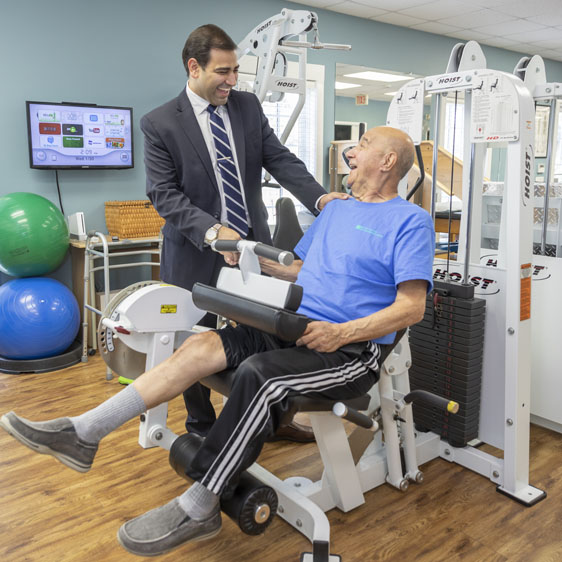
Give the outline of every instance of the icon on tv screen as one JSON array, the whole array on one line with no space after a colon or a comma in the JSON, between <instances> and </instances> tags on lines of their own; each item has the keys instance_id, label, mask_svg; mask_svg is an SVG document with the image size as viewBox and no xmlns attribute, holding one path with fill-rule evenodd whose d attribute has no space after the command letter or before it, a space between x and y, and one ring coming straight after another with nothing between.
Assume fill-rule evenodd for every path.
<instances>
[{"instance_id":1,"label":"icon on tv screen","mask_svg":"<svg viewBox=\"0 0 562 562\"><path fill-rule=\"evenodd\" d=\"M83 137L79 137L63 136L63 147L70 148L82 148L83 146Z\"/></svg>"}]
</instances>

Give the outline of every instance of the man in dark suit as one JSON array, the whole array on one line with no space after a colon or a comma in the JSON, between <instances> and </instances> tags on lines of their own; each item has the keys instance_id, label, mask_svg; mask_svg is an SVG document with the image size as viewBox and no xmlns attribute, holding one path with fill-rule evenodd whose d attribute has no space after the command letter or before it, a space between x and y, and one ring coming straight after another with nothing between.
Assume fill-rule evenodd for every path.
<instances>
[{"instance_id":1,"label":"man in dark suit","mask_svg":"<svg viewBox=\"0 0 562 562\"><path fill-rule=\"evenodd\" d=\"M237 46L223 30L213 25L206 25L198 28L189 35L182 53L182 60L188 75L188 84L176 98L150 112L141 119L141 128L145 136L145 160L147 179L147 194L158 212L165 220L161 261L161 280L191 290L195 281L214 285L224 261L234 266L238 259L237 253L223 253L224 259L208 246L213 240L248 238L271 244L271 238L261 191L261 175L263 167L282 185L292 193L313 213L317 214L327 202L341 194L327 194L306 169L305 164L280 143L270 126L255 95L233 90L238 78ZM206 435L216 418L209 397L209 390L198 383L183 393L188 413L186 430ZM281 437L305 442L313 439L312 431L293 422ZM235 210L232 216L230 208L233 198ZM228 170L221 164L228 161Z\"/></svg>"}]
</instances>

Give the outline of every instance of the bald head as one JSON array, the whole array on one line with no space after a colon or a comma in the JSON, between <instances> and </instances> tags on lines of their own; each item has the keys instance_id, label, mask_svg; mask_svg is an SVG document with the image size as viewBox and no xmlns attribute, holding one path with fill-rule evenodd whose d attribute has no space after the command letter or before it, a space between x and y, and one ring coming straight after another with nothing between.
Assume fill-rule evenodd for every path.
<instances>
[{"instance_id":1,"label":"bald head","mask_svg":"<svg viewBox=\"0 0 562 562\"><path fill-rule=\"evenodd\" d=\"M415 154L414 144L410 136L398 129L386 126L379 126L371 129L364 134L370 138L370 142L374 142L379 150L385 153L390 153L392 152L396 154L396 162L393 168L398 180L402 179L408 172L411 168L414 162Z\"/></svg>"},{"instance_id":2,"label":"bald head","mask_svg":"<svg viewBox=\"0 0 562 562\"><path fill-rule=\"evenodd\" d=\"M368 130L361 138L359 144L347 152L350 169L348 184L354 197L362 201L369 202L383 201L397 196L399 183L413 165L415 152L413 143L410 137L400 130L390 127L382 126Z\"/></svg>"}]
</instances>

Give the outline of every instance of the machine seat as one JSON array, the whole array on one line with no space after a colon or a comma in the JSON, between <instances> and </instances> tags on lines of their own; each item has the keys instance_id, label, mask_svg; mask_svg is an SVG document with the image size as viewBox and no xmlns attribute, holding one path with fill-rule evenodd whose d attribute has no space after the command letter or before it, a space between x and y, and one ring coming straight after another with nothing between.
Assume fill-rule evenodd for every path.
<instances>
[{"instance_id":1,"label":"machine seat","mask_svg":"<svg viewBox=\"0 0 562 562\"><path fill-rule=\"evenodd\" d=\"M286 425L290 423L297 412L308 412L331 411L334 405L338 402L342 402L347 406L359 410L367 410L369 403L371 397L367 394L357 398L346 400L334 400L311 398L304 395L293 396L289 400L287 413L282 421L282 425ZM228 397L236 376L236 369L228 369L209 376L199 381L205 386L215 391L224 396Z\"/></svg>"},{"instance_id":2,"label":"machine seat","mask_svg":"<svg viewBox=\"0 0 562 562\"><path fill-rule=\"evenodd\" d=\"M305 395L300 395L291 397L288 402L288 409L287 413L282 421L282 425L286 425L290 423L297 412L327 412L331 411L335 403L341 402L348 407L356 410L363 411L367 409L370 401L370 396L366 394L359 397L347 400L335 400L312 398ZM236 376L236 369L228 369L209 376L199 381L205 386L215 391L224 396L228 397ZM394 348L406 332L405 329L397 332L393 344L381 345L381 356L379 362L381 366Z\"/></svg>"}]
</instances>

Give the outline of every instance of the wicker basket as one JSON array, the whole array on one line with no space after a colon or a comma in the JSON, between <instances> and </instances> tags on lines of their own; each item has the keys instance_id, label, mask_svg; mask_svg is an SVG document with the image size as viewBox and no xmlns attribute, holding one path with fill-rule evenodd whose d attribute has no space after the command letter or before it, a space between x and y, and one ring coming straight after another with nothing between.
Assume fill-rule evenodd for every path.
<instances>
[{"instance_id":1,"label":"wicker basket","mask_svg":"<svg viewBox=\"0 0 562 562\"><path fill-rule=\"evenodd\" d=\"M105 217L107 230L111 236L116 236L120 238L138 238L158 236L165 221L160 217L150 201L146 200L133 200L129 201L109 201L105 202Z\"/></svg>"}]
</instances>

